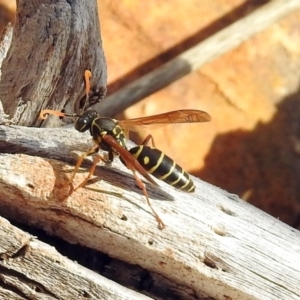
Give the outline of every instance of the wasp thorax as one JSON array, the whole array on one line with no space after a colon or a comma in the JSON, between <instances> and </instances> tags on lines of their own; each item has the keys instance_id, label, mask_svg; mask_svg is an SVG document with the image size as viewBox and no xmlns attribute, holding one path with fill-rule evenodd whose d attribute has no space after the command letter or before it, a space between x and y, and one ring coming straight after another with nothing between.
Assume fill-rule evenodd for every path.
<instances>
[{"instance_id":1,"label":"wasp thorax","mask_svg":"<svg viewBox=\"0 0 300 300\"><path fill-rule=\"evenodd\" d=\"M87 111L86 111L82 114L79 117L75 123L75 129L79 131L79 132L83 132L89 129L90 129L92 122L98 117L98 113L94 110L89 110Z\"/></svg>"}]
</instances>

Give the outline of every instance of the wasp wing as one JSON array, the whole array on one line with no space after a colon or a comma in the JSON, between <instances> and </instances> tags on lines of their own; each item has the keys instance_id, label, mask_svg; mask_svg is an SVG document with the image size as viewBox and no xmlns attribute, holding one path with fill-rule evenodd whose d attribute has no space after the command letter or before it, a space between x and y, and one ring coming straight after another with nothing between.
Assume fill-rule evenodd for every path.
<instances>
[{"instance_id":1,"label":"wasp wing","mask_svg":"<svg viewBox=\"0 0 300 300\"><path fill-rule=\"evenodd\" d=\"M207 122L211 120L211 118L209 114L203 111L197 110L193 110L178 110L164 113L155 115L137 118L126 120L120 120L118 121L121 127L132 131L137 131L139 127L149 126L154 127L158 127L162 125L170 124L183 123L188 123Z\"/></svg>"},{"instance_id":2,"label":"wasp wing","mask_svg":"<svg viewBox=\"0 0 300 300\"><path fill-rule=\"evenodd\" d=\"M109 135L105 135L101 137L108 143L111 147L113 147L115 151L119 153L128 168L129 169L133 171L137 171L148 181L153 184L157 186L158 184L151 177L135 158L132 155L128 150L124 148L118 143L116 139Z\"/></svg>"}]
</instances>

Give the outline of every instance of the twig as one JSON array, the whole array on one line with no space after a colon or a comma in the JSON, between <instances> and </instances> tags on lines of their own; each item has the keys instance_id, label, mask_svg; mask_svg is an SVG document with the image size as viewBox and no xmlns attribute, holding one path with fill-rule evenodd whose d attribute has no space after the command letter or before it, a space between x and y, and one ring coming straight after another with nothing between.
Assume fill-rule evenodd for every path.
<instances>
[{"instance_id":1,"label":"twig","mask_svg":"<svg viewBox=\"0 0 300 300\"><path fill-rule=\"evenodd\" d=\"M109 96L103 101L95 105L94 109L101 112L102 115L112 116L172 83L184 76L200 68L200 67L241 44L255 34L263 30L267 27L274 23L284 16L300 8L300 0L273 0L252 13L236 22L195 46L179 55L175 58L153 71L143 76L135 81Z\"/></svg>"}]
</instances>

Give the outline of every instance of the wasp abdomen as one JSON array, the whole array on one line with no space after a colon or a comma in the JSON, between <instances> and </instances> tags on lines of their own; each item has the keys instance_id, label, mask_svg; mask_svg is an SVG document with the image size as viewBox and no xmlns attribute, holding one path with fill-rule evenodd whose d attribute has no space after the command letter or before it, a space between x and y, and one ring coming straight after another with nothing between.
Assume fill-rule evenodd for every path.
<instances>
[{"instance_id":1,"label":"wasp abdomen","mask_svg":"<svg viewBox=\"0 0 300 300\"><path fill-rule=\"evenodd\" d=\"M187 173L177 164L169 157L158 149L147 146L137 146L130 149L129 152L134 156L147 172L151 174L157 178L171 185L176 188L186 192L194 192L195 187L192 181Z\"/></svg>"}]
</instances>

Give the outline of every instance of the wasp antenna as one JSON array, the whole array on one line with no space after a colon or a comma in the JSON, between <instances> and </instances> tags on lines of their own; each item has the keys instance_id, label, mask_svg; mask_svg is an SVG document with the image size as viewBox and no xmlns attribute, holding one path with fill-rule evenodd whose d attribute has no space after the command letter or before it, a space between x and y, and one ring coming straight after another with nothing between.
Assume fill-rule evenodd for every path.
<instances>
[{"instance_id":1,"label":"wasp antenna","mask_svg":"<svg viewBox=\"0 0 300 300\"><path fill-rule=\"evenodd\" d=\"M90 89L90 79L92 76L92 74L90 70L85 70L84 75L85 81L85 85L86 97L88 100Z\"/></svg>"},{"instance_id":2,"label":"wasp antenna","mask_svg":"<svg viewBox=\"0 0 300 300\"><path fill-rule=\"evenodd\" d=\"M71 114L63 113L63 116L66 117L73 117L71 118L79 117L79 115L77 114Z\"/></svg>"},{"instance_id":3,"label":"wasp antenna","mask_svg":"<svg viewBox=\"0 0 300 300\"><path fill-rule=\"evenodd\" d=\"M92 74L90 70L85 70L84 74L85 86L85 90L86 98L85 103L82 109L83 110L84 110L89 101L90 85L90 79L92 76Z\"/></svg>"},{"instance_id":4,"label":"wasp antenna","mask_svg":"<svg viewBox=\"0 0 300 300\"><path fill-rule=\"evenodd\" d=\"M41 118L39 119L45 120L49 114L58 116L63 117L67 116L66 114L59 111L47 109L41 111L39 117Z\"/></svg>"}]
</instances>

